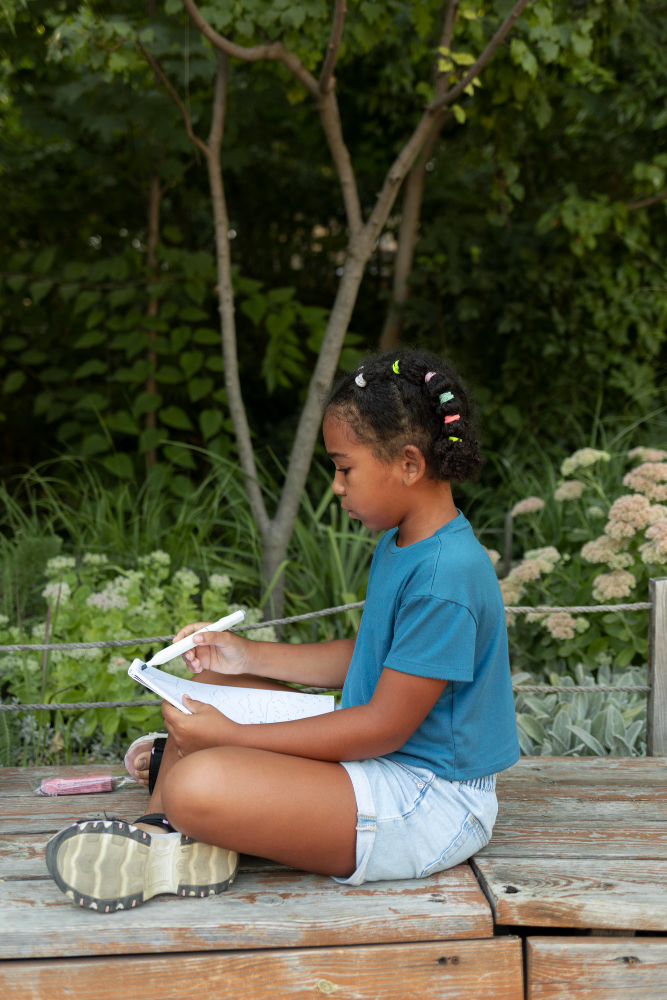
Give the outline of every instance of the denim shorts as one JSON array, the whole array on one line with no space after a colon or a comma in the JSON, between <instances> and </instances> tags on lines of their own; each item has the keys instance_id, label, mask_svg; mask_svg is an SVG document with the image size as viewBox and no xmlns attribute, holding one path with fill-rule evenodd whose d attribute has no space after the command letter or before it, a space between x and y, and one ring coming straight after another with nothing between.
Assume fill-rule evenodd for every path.
<instances>
[{"instance_id":1,"label":"denim shorts","mask_svg":"<svg viewBox=\"0 0 667 1000\"><path fill-rule=\"evenodd\" d=\"M341 763L352 780L357 805L356 870L349 878L335 878L339 882L356 886L366 881L421 878L454 866L466 860L489 842L497 813L496 774L467 781L447 781L425 768L411 766L383 757Z\"/></svg>"}]
</instances>

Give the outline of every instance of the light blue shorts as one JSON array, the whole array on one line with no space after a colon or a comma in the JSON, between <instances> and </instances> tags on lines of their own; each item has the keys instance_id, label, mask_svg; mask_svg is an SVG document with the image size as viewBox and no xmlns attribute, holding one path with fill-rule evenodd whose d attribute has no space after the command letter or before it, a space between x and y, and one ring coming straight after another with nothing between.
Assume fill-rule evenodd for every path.
<instances>
[{"instance_id":1,"label":"light blue shorts","mask_svg":"<svg viewBox=\"0 0 667 1000\"><path fill-rule=\"evenodd\" d=\"M497 813L496 774L467 781L447 781L425 768L410 766L382 757L342 763L352 782L357 803L356 870L348 879L335 878L339 882L356 886L366 881L421 878L454 866L466 860L489 842Z\"/></svg>"}]
</instances>

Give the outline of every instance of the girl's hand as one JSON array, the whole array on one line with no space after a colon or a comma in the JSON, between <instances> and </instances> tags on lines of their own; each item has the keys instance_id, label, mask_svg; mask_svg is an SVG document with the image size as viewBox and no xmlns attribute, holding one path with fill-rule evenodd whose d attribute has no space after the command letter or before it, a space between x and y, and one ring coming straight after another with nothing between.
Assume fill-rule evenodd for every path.
<instances>
[{"instance_id":1,"label":"girl's hand","mask_svg":"<svg viewBox=\"0 0 667 1000\"><path fill-rule=\"evenodd\" d=\"M182 655L184 662L190 671L197 672L206 669L225 674L240 674L249 672L248 657L248 640L229 631L221 632L205 632L195 637L196 647ZM197 622L183 627L173 638L174 643L201 629L211 623Z\"/></svg>"},{"instance_id":2,"label":"girl's hand","mask_svg":"<svg viewBox=\"0 0 667 1000\"><path fill-rule=\"evenodd\" d=\"M183 702L193 715L186 715L166 701L162 702L162 712L168 734L174 741L181 756L186 756L199 750L228 745L234 745L234 731L240 727L210 705L196 701L184 695Z\"/></svg>"}]
</instances>

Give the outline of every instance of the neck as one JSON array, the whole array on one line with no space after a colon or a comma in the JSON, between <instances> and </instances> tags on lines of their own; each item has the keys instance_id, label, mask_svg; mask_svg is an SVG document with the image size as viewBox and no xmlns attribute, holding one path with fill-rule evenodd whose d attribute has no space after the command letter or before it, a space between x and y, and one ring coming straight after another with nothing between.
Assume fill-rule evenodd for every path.
<instances>
[{"instance_id":1,"label":"neck","mask_svg":"<svg viewBox=\"0 0 667 1000\"><path fill-rule=\"evenodd\" d=\"M456 517L458 512L454 503L449 483L428 481L417 484L421 487L413 502L399 523L396 543L398 547L404 547L432 536L434 533Z\"/></svg>"}]
</instances>

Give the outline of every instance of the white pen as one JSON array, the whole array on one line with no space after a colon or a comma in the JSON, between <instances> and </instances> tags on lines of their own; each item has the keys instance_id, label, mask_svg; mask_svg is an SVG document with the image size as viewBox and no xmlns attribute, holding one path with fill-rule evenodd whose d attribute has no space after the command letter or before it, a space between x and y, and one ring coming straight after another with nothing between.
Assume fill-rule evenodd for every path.
<instances>
[{"instance_id":1,"label":"white pen","mask_svg":"<svg viewBox=\"0 0 667 1000\"><path fill-rule=\"evenodd\" d=\"M223 631L243 621L246 616L245 611L239 610L203 628L181 640L159 651L147 662L146 666L156 666L167 662L196 647L194 637L207 631L216 632Z\"/></svg>"}]
</instances>

